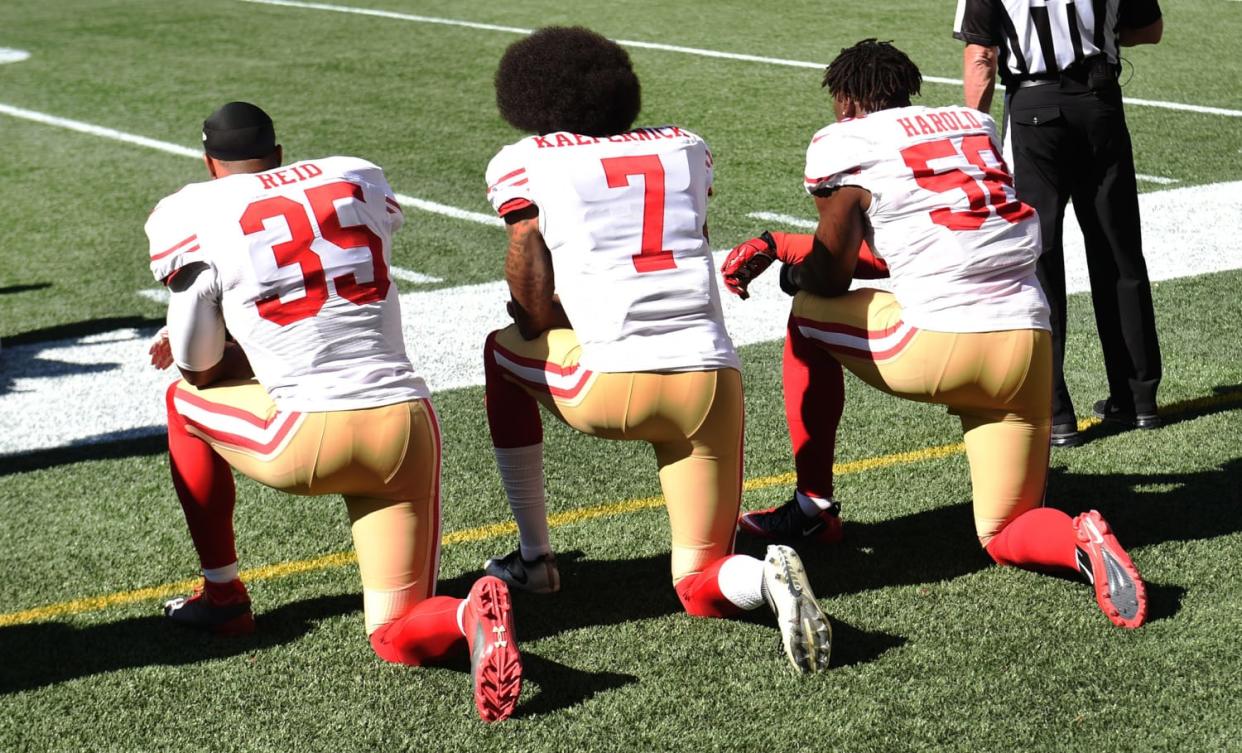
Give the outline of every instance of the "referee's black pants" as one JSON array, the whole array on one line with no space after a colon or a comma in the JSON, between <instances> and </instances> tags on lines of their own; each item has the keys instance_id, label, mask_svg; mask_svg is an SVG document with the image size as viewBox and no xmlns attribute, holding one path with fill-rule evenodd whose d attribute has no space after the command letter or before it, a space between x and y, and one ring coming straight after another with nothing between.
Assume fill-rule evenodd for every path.
<instances>
[{"instance_id":1,"label":"referee's black pants","mask_svg":"<svg viewBox=\"0 0 1242 753\"><path fill-rule=\"evenodd\" d=\"M1065 77L1059 83L1010 89L1007 98L1017 198L1037 209L1040 218L1043 250L1036 272L1050 304L1054 363L1053 424L1077 421L1063 372L1066 323L1066 290L1062 230L1067 200L1072 199L1084 240L1095 318L1105 361L1110 399L1120 411L1154 412L1162 368L1148 273L1142 251L1138 199L1131 143L1124 116L1120 88L1114 84L1098 90Z\"/></svg>"}]
</instances>

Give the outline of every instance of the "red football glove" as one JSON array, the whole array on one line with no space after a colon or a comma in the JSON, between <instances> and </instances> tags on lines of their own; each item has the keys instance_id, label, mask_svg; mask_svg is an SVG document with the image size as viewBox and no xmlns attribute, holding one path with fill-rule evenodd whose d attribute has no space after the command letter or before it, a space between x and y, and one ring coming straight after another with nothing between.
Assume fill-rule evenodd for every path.
<instances>
[{"instance_id":1,"label":"red football glove","mask_svg":"<svg viewBox=\"0 0 1242 753\"><path fill-rule=\"evenodd\" d=\"M750 297L747 288L751 281L764 272L777 258L776 243L771 234L765 231L761 236L747 240L733 249L722 264L721 273L726 288L744 300Z\"/></svg>"}]
</instances>

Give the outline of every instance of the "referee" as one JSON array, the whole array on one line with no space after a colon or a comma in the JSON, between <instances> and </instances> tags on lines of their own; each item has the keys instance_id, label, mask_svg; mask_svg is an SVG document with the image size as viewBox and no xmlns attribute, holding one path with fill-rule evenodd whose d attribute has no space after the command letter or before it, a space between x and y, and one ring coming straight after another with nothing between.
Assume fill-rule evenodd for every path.
<instances>
[{"instance_id":1,"label":"referee","mask_svg":"<svg viewBox=\"0 0 1242 753\"><path fill-rule=\"evenodd\" d=\"M966 43L963 60L965 104L989 112L997 69L1006 88L1006 146L1010 148L1018 198L1038 210L1044 249L1036 271L1051 306L1054 373L1052 445L1081 445L1076 416L1063 374L1066 322L1066 298L1062 228L1067 200L1071 199L1084 237L1094 311L1106 367L1110 396L1093 404L1094 414L1110 422L1147 429L1160 426L1155 394L1161 378L1161 361L1148 275L1141 247L1140 220L1131 142L1124 116L1118 76L1120 46L1159 43L1164 28L1158 0L958 0L954 36Z\"/></svg>"}]
</instances>

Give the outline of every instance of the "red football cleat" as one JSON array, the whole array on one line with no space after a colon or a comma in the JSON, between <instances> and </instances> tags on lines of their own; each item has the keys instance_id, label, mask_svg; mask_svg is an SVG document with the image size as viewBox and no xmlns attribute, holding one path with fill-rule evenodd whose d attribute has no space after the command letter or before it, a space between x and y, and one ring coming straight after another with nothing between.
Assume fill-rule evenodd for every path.
<instances>
[{"instance_id":1,"label":"red football cleat","mask_svg":"<svg viewBox=\"0 0 1242 753\"><path fill-rule=\"evenodd\" d=\"M1137 628L1145 622L1147 605L1144 582L1133 562L1112 533L1110 527L1098 511L1093 510L1075 517L1073 524L1078 542L1077 556L1079 569L1094 587L1098 605L1114 624L1124 628Z\"/></svg>"},{"instance_id":2,"label":"red football cleat","mask_svg":"<svg viewBox=\"0 0 1242 753\"><path fill-rule=\"evenodd\" d=\"M808 517L802 511L795 497L781 506L744 513L738 518L738 529L760 539L779 541L795 542L804 540L827 544L839 543L843 538L843 524L840 517L840 506L834 501L829 509L820 511L817 515Z\"/></svg>"},{"instance_id":3,"label":"red football cleat","mask_svg":"<svg viewBox=\"0 0 1242 753\"><path fill-rule=\"evenodd\" d=\"M177 624L225 636L245 635L255 632L255 623L247 590L239 578L227 583L219 584L204 580L190 596L172 599L164 604L164 615Z\"/></svg>"},{"instance_id":4,"label":"red football cleat","mask_svg":"<svg viewBox=\"0 0 1242 753\"><path fill-rule=\"evenodd\" d=\"M510 596L507 585L495 576L483 576L471 588L463 615L463 626L470 649L475 704L481 718L488 723L508 718L516 707L521 688L521 657L516 643Z\"/></svg>"}]
</instances>

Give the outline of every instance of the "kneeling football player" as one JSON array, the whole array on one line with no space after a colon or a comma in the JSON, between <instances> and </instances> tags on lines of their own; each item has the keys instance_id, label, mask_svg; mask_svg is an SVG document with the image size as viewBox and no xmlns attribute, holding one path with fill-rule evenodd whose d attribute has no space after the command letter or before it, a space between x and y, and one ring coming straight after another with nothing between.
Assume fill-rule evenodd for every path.
<instances>
[{"instance_id":1,"label":"kneeling football player","mask_svg":"<svg viewBox=\"0 0 1242 753\"><path fill-rule=\"evenodd\" d=\"M520 693L521 661L514 639L508 587L496 577L477 580L466 600L434 595L439 555L441 440L426 384L412 366L404 345L396 289L388 274L392 236L404 221L381 168L358 158L336 156L283 166L270 117L253 104L234 102L221 107L203 124L204 160L212 180L189 185L160 202L147 223L152 273L170 289L167 336L152 347L153 362L162 367L174 361L184 377L166 391L172 477L205 577L195 594L168 602L164 611L172 622L221 634L249 633L255 628L250 599L239 574L233 527L235 492L230 467L270 487L301 495L342 494L349 516L362 580L366 626L374 651L385 660L413 665L433 663L468 645L477 709L486 721L509 717Z\"/></svg>"},{"instance_id":2,"label":"kneeling football player","mask_svg":"<svg viewBox=\"0 0 1242 753\"><path fill-rule=\"evenodd\" d=\"M704 140L678 126L632 127L640 106L640 87L624 49L586 28L545 28L508 47L495 78L499 110L508 123L532 135L501 149L487 168L488 198L505 221L509 239L506 269L516 324L489 335L485 349L487 413L499 471L519 529L519 547L507 556L486 561L485 570L516 587L539 592L558 591L559 576L546 521L540 404L561 421L582 432L606 439L646 441L653 447L670 520L673 585L688 614L719 618L768 604L776 614L787 655L797 670L810 673L828 667L831 630L792 548L771 546L764 561L731 553L742 482L743 397L738 358L724 325L705 224L713 161Z\"/></svg>"},{"instance_id":3,"label":"kneeling football player","mask_svg":"<svg viewBox=\"0 0 1242 753\"><path fill-rule=\"evenodd\" d=\"M1043 504L1050 448L1052 369L1048 305L1034 273L1040 250L1038 221L1033 210L1016 199L1012 180L1000 155L993 119L968 108L911 106L910 97L918 93L922 76L912 60L890 44L867 39L844 51L828 66L824 82L832 96L837 120L814 135L807 152L804 184L818 207L819 223L814 236L760 237L737 246L722 266L727 286L738 292L777 258L787 263L782 285L797 290L788 327L783 372L787 415L797 470L797 493L786 506L742 515L739 528L764 539L840 539L840 523L832 496L834 445L843 402L842 365L872 387L909 399L944 404L960 418L970 467L977 539L996 563L1079 574L1093 586L1098 604L1112 622L1127 629L1142 625L1146 615L1145 585L1133 563L1097 510L1071 516ZM889 268L893 292L849 289L864 238Z\"/></svg>"}]
</instances>

